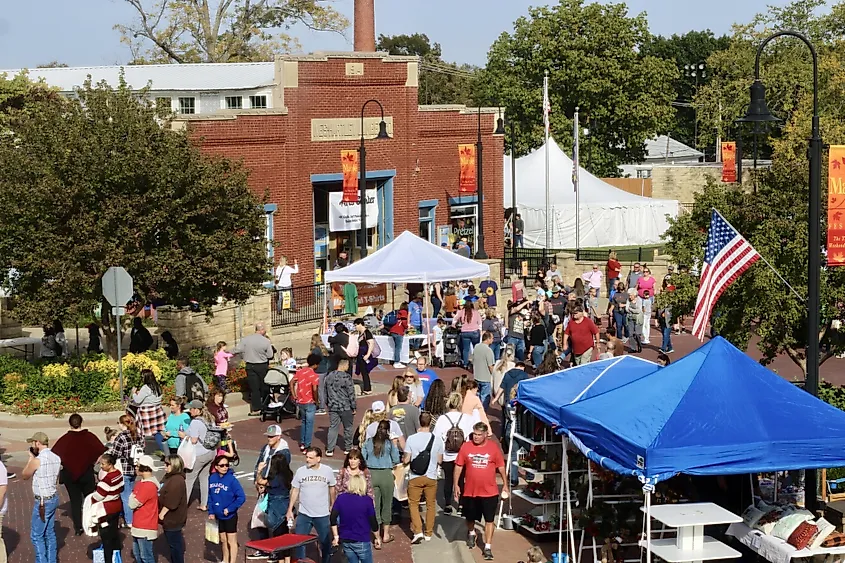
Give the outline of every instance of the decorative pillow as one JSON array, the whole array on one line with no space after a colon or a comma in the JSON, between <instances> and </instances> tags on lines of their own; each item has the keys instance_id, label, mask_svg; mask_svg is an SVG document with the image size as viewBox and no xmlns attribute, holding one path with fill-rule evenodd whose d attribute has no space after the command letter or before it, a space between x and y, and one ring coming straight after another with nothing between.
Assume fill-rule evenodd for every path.
<instances>
[{"instance_id":1,"label":"decorative pillow","mask_svg":"<svg viewBox=\"0 0 845 563\"><path fill-rule=\"evenodd\" d=\"M767 535L771 533L778 520L783 514L783 510L779 508L775 508L761 517L753 528L761 531Z\"/></svg>"},{"instance_id":2,"label":"decorative pillow","mask_svg":"<svg viewBox=\"0 0 845 563\"><path fill-rule=\"evenodd\" d=\"M749 527L753 528L758 522L766 513L753 505L751 505L743 512L742 516L743 522Z\"/></svg>"},{"instance_id":3,"label":"decorative pillow","mask_svg":"<svg viewBox=\"0 0 845 563\"><path fill-rule=\"evenodd\" d=\"M840 532L834 531L822 542L821 547L826 548L838 547L845 546L845 534Z\"/></svg>"},{"instance_id":4,"label":"decorative pillow","mask_svg":"<svg viewBox=\"0 0 845 563\"><path fill-rule=\"evenodd\" d=\"M835 526L822 517L813 523L818 527L819 532L810 544L810 549L816 549L820 547L824 541L828 538L831 533L835 531Z\"/></svg>"},{"instance_id":5,"label":"decorative pillow","mask_svg":"<svg viewBox=\"0 0 845 563\"><path fill-rule=\"evenodd\" d=\"M807 511L796 511L785 515L780 518L772 530L771 535L786 541L790 536L798 527L800 523L813 519L812 514Z\"/></svg>"},{"instance_id":6,"label":"decorative pillow","mask_svg":"<svg viewBox=\"0 0 845 563\"><path fill-rule=\"evenodd\" d=\"M802 550L812 543L816 536L819 532L819 528L814 524L806 521L800 523L788 538L787 542L798 550Z\"/></svg>"}]
</instances>

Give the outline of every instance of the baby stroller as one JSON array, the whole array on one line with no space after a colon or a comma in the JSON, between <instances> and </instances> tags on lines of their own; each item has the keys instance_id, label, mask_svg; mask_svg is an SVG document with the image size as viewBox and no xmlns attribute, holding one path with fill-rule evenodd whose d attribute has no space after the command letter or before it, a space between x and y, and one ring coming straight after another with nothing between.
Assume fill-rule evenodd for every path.
<instances>
[{"instance_id":1,"label":"baby stroller","mask_svg":"<svg viewBox=\"0 0 845 563\"><path fill-rule=\"evenodd\" d=\"M459 340L460 332L458 328L450 326L444 330L443 337L443 362L445 367L457 365L461 363L461 357L459 349Z\"/></svg>"},{"instance_id":2,"label":"baby stroller","mask_svg":"<svg viewBox=\"0 0 845 563\"><path fill-rule=\"evenodd\" d=\"M288 372L283 366L271 366L264 379L264 383L269 387L269 394L263 400L260 417L262 421L273 420L280 423L284 415L295 415L297 411L297 407L290 393L291 392Z\"/></svg>"}]
</instances>

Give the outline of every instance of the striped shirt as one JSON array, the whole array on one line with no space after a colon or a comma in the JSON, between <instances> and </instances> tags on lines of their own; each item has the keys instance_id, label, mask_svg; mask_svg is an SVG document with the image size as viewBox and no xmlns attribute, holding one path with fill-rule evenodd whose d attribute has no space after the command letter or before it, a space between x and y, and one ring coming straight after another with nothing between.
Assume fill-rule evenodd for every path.
<instances>
[{"instance_id":1,"label":"striped shirt","mask_svg":"<svg viewBox=\"0 0 845 563\"><path fill-rule=\"evenodd\" d=\"M46 448L39 453L37 458L40 463L38 468L33 475L32 482L32 489L35 496L45 498L49 498L57 494L57 490L58 478L61 467L61 459L48 448Z\"/></svg>"},{"instance_id":2,"label":"striped shirt","mask_svg":"<svg viewBox=\"0 0 845 563\"><path fill-rule=\"evenodd\" d=\"M94 502L102 502L107 516L121 512L122 508L122 503L120 495L124 488L123 475L116 469L114 469L101 478L93 495Z\"/></svg>"}]
</instances>

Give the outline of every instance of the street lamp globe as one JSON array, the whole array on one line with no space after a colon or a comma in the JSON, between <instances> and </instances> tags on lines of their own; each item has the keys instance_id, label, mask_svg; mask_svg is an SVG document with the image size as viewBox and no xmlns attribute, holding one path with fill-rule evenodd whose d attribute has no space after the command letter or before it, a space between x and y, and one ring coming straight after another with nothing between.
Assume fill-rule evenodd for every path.
<instances>
[{"instance_id":1,"label":"street lamp globe","mask_svg":"<svg viewBox=\"0 0 845 563\"><path fill-rule=\"evenodd\" d=\"M765 88L761 80L755 79L750 88L750 102L745 116L735 120L741 123L759 123L776 122L780 120L772 114L767 105L766 99Z\"/></svg>"}]
</instances>

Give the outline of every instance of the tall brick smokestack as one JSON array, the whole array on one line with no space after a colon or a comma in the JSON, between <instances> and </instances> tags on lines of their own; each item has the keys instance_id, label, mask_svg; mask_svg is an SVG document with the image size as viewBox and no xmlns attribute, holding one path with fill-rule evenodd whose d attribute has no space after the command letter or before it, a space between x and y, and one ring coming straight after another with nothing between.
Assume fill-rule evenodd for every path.
<instances>
[{"instance_id":1,"label":"tall brick smokestack","mask_svg":"<svg viewBox=\"0 0 845 563\"><path fill-rule=\"evenodd\" d=\"M354 52L375 52L375 19L374 0L354 0Z\"/></svg>"}]
</instances>

